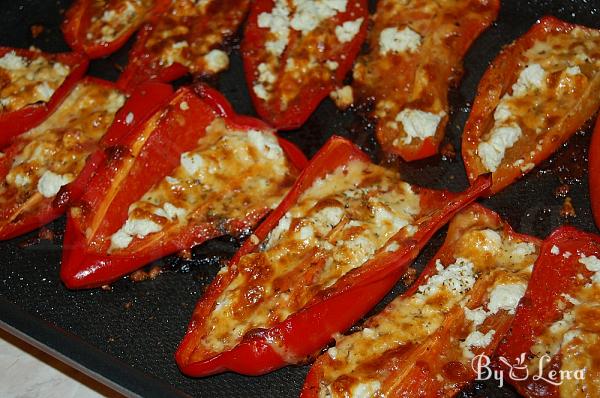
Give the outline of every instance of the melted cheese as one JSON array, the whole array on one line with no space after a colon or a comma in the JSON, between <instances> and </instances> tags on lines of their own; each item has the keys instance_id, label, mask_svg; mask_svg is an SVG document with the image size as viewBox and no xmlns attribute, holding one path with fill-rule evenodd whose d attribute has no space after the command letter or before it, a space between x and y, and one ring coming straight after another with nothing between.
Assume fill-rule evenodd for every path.
<instances>
[{"instance_id":1,"label":"melted cheese","mask_svg":"<svg viewBox=\"0 0 600 398\"><path fill-rule=\"evenodd\" d=\"M596 359L600 353L600 329L598 321L600 316L600 261L595 255L589 256L581 255L578 260L588 271L593 272L590 278L590 282L570 294L563 294L556 303L557 308L563 311L562 317L546 327L536 339L530 350L531 354L526 364L531 374L540 374L539 364L544 364L544 374L546 373L549 362L548 358L560 356L560 371L571 371L572 376L574 371L583 370L583 380L574 378L563 378L559 391L561 397L578 397L597 396L600 391L600 368Z\"/></svg>"},{"instance_id":2,"label":"melted cheese","mask_svg":"<svg viewBox=\"0 0 600 398\"><path fill-rule=\"evenodd\" d=\"M502 97L496 107L493 126L482 138L482 142L478 145L477 153L487 171L495 172L504 163L520 167L523 172L529 171L533 166L533 155L541 150L537 145L547 132L551 130L566 113L575 107L592 80L597 78L600 68L600 32L586 33L578 27L569 32L549 35L544 41L538 40L524 54L517 81L513 84L511 90Z\"/></svg>"},{"instance_id":3,"label":"melted cheese","mask_svg":"<svg viewBox=\"0 0 600 398\"><path fill-rule=\"evenodd\" d=\"M146 52L150 55L153 66L162 68L170 66L176 63L182 65L192 72L208 75L213 75L227 68L230 63L227 54L220 49L227 38L234 36L247 13L249 5L249 0L179 0L172 2L166 12L154 23L145 46Z\"/></svg>"},{"instance_id":4,"label":"melted cheese","mask_svg":"<svg viewBox=\"0 0 600 398\"><path fill-rule=\"evenodd\" d=\"M399 153L416 152L426 138L435 137L432 142L436 142L441 138L446 120L443 116L448 113L447 94L451 82L455 81L456 73L461 68L464 51L476 36L475 28L491 23L495 16L494 3L481 0L440 1L414 0L409 1L381 0L377 2L377 11L372 17L372 26L369 32L367 50L358 57L353 70L353 86L355 98L362 102L373 103L371 114L377 121L377 138L385 150ZM424 114L413 114L428 123L412 122L404 110L419 111Z\"/></svg>"},{"instance_id":5,"label":"melted cheese","mask_svg":"<svg viewBox=\"0 0 600 398\"><path fill-rule=\"evenodd\" d=\"M61 187L74 180L82 169L89 154L96 149L96 145L112 122L116 111L124 104L125 96L113 88L91 82L78 84L53 114L37 127L19 136L12 145L19 149L12 159L12 165L0 188L0 200L5 206L15 201L22 205L29 198L38 193L46 198L54 197Z\"/></svg>"},{"instance_id":6,"label":"melted cheese","mask_svg":"<svg viewBox=\"0 0 600 398\"><path fill-rule=\"evenodd\" d=\"M144 17L154 4L152 0L121 0L119 1L106 1L94 2L92 9L93 15L87 30L86 39L92 41L105 42L109 42L113 41L132 28L134 29L142 23Z\"/></svg>"},{"instance_id":7,"label":"melted cheese","mask_svg":"<svg viewBox=\"0 0 600 398\"><path fill-rule=\"evenodd\" d=\"M420 211L419 196L412 191L411 186L401 181L395 173L369 163L354 161L316 181L301 196L282 218L262 244L259 251L242 257L237 265L239 272L231 283L220 296L206 324L209 329L200 344L210 352L219 352L230 348L237 344L245 333L256 328L267 328L286 319L289 315L299 310L316 294L333 285L348 272L361 266L374 257L399 230L411 224Z\"/></svg>"},{"instance_id":8,"label":"melted cheese","mask_svg":"<svg viewBox=\"0 0 600 398\"><path fill-rule=\"evenodd\" d=\"M305 81L315 85L328 83L334 77L339 63L325 57L343 49L342 44L353 40L363 24L365 18L358 18L335 25L332 19L347 10L347 0L276 0L271 11L260 13L257 20L258 27L268 31L264 54L259 54L261 59L252 89L258 97L266 101L273 100L280 101L281 108L285 110L292 99L296 98ZM295 46L288 49L291 36L296 36ZM264 76L263 69L268 69L270 74L268 79ZM272 92L279 88L277 98L272 98ZM285 50L286 62L281 61ZM280 76L278 82L275 76Z\"/></svg>"},{"instance_id":9,"label":"melted cheese","mask_svg":"<svg viewBox=\"0 0 600 398\"><path fill-rule=\"evenodd\" d=\"M440 259L436 259L436 272L424 281L413 295L400 297L391 302L381 313L367 321L363 331L336 339L335 354L320 358L323 374L320 397L337 397L350 396L354 386L378 382L383 387L387 379L396 379L394 372L397 367L394 363L402 363L405 357L401 353L423 344L442 327L447 320L451 315L456 323L456 314L465 313L459 319L465 325L459 329L463 335L443 353L443 363L454 361L462 363L469 368L469 361L473 356L473 350L484 348L492 342L495 332L485 321L496 312L503 311L512 314L530 276L530 266L538 256L536 246L508 236L500 230L471 228L460 233L458 240L453 242L453 262L445 263ZM474 296L474 292L483 290L484 294Z\"/></svg>"},{"instance_id":10,"label":"melted cheese","mask_svg":"<svg viewBox=\"0 0 600 398\"><path fill-rule=\"evenodd\" d=\"M17 55L14 51L10 51L0 58L0 112L9 112L37 102L48 102L56 90L64 81L71 71L68 66L40 55L31 60Z\"/></svg>"},{"instance_id":11,"label":"melted cheese","mask_svg":"<svg viewBox=\"0 0 600 398\"><path fill-rule=\"evenodd\" d=\"M111 237L111 252L126 248L135 241L143 240L151 235L170 228L183 227L189 223L212 222L235 219L243 219L249 214L263 208L274 208L286 192L292 178L292 172L288 161L275 136L271 133L255 130L245 132L228 127L222 118L217 118L206 129L207 134L199 141L198 147L191 151L183 153L180 158L180 165L161 181L145 193L141 199L130 205L128 219Z\"/></svg>"}]
</instances>

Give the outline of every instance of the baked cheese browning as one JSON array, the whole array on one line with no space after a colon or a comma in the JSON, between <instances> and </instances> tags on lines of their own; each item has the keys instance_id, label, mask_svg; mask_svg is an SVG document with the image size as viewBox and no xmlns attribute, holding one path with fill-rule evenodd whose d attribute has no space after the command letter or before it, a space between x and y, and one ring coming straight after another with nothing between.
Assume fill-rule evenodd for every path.
<instances>
[{"instance_id":1,"label":"baked cheese browning","mask_svg":"<svg viewBox=\"0 0 600 398\"><path fill-rule=\"evenodd\" d=\"M130 206L128 219L120 229L111 236L111 253L126 248L136 241L143 241L149 239L149 235L175 227L183 227L189 224L212 223L218 226L230 220L242 220L262 209L276 207L287 192L296 176L274 134L258 130L240 131L227 125L223 118L216 118L206 129L206 135L199 140L196 149L181 154L179 167L146 192L143 197Z\"/></svg>"},{"instance_id":2,"label":"baked cheese browning","mask_svg":"<svg viewBox=\"0 0 600 398\"><path fill-rule=\"evenodd\" d=\"M62 186L74 180L83 168L88 156L97 148L97 144L111 123L117 110L124 104L125 96L110 86L89 81L78 84L57 109L40 125L17 137L3 155L1 161L7 173L0 185L0 204L1 210L0 223L6 223L21 209L26 208L30 202L54 197Z\"/></svg>"},{"instance_id":3,"label":"baked cheese browning","mask_svg":"<svg viewBox=\"0 0 600 398\"><path fill-rule=\"evenodd\" d=\"M497 222L474 224L462 229L458 227L469 213L463 212L451 224L445 246L451 241L451 252L441 250L442 256L435 259L436 271L420 284L414 294L397 298L380 313L367 321L361 331L338 339L335 347L330 348L318 361L322 371L319 397L402 396L407 393L401 386L417 375L409 373L419 367L419 362L426 362L427 371L419 377L432 378L438 385L431 390L442 396L455 389L460 379L453 376L471 372L470 362L474 355L487 347L495 337L498 317L512 316L518 302L525 292L532 265L537 257L538 247L507 233ZM422 355L432 355L429 359Z\"/></svg>"},{"instance_id":4,"label":"baked cheese browning","mask_svg":"<svg viewBox=\"0 0 600 398\"><path fill-rule=\"evenodd\" d=\"M550 34L543 40L537 40L522 56L518 63L519 73L518 78L509 91L503 95L496 107L489 131L482 136L482 141L477 148L477 153L487 171L495 172L501 164L515 165L525 173L535 166L533 160L535 154L541 152L543 140L552 138L547 136L549 132L569 111L578 107L579 102L591 85L591 82L600 78L600 31L586 30L577 27L567 32Z\"/></svg>"},{"instance_id":5,"label":"baked cheese browning","mask_svg":"<svg viewBox=\"0 0 600 398\"><path fill-rule=\"evenodd\" d=\"M92 5L90 25L87 29L86 40L97 42L111 42L134 27L141 26L146 14L150 11L154 4L154 0L94 0Z\"/></svg>"},{"instance_id":6,"label":"baked cheese browning","mask_svg":"<svg viewBox=\"0 0 600 398\"><path fill-rule=\"evenodd\" d=\"M571 294L562 294L556 303L556 307L564 311L562 317L551 324L538 336L527 357L526 364L531 375L546 374L551 368L560 371L571 371L572 376L576 370L585 369L584 379L572 377L568 378L563 378L559 390L561 397L591 397L600 395L600 365L597 360L600 354L600 260L595 256L586 256L566 251L562 253L557 249L551 254L570 257L575 256L579 257L579 263L584 265L588 272L592 272L591 282L584 285ZM540 374L540 365L544 368ZM578 276L584 278L583 273Z\"/></svg>"},{"instance_id":7,"label":"baked cheese browning","mask_svg":"<svg viewBox=\"0 0 600 398\"><path fill-rule=\"evenodd\" d=\"M395 152L406 146L417 148L428 138L441 140L447 120L448 106L447 93L449 85L456 82L462 68L462 57L479 32L490 24L496 15L496 2L477 0L440 1L413 0L409 1L381 0L377 6L377 11L373 17L373 26L368 37L369 51L358 58L353 73L354 79L353 86L355 98L362 102L373 102L372 114L377 120L377 137L386 150Z\"/></svg>"},{"instance_id":8,"label":"baked cheese browning","mask_svg":"<svg viewBox=\"0 0 600 398\"><path fill-rule=\"evenodd\" d=\"M32 59L17 55L15 51L9 51L0 58L0 112L8 112L20 109L27 105L39 102L48 102L56 90L64 81L70 72L70 67L55 60L40 55Z\"/></svg>"},{"instance_id":9,"label":"baked cheese browning","mask_svg":"<svg viewBox=\"0 0 600 398\"><path fill-rule=\"evenodd\" d=\"M236 263L235 276L231 283L220 295L207 321L205 332L193 357L232 349L248 331L258 328L267 328L285 320L288 316L302 308L318 293L333 285L348 272L361 266L381 250L395 250L399 248L386 246L387 241L403 227L408 228L420 211L420 196L412 191L411 186L401 181L396 173L362 161L353 161L316 181L307 189L283 217L261 245L259 251L245 255Z\"/></svg>"},{"instance_id":10,"label":"baked cheese browning","mask_svg":"<svg viewBox=\"0 0 600 398\"><path fill-rule=\"evenodd\" d=\"M234 35L246 15L249 5L249 0L181 0L172 2L167 12L154 23L145 46L148 53L163 67L167 67L175 63L181 64L194 73L215 74L227 68L229 64L229 59L226 53L219 48L226 39Z\"/></svg>"},{"instance_id":11,"label":"baked cheese browning","mask_svg":"<svg viewBox=\"0 0 600 398\"><path fill-rule=\"evenodd\" d=\"M366 21L351 11L344 21L340 20L341 14L349 11L353 4L347 0L275 0L273 8L268 12L264 12L258 15L258 27L269 31L264 48L252 49L253 56L257 59L257 69L252 88L257 97L266 101L279 101L279 106L274 109L286 110L291 101L297 100L304 86L321 87L336 79L340 59L344 59L344 44L352 41Z\"/></svg>"}]
</instances>

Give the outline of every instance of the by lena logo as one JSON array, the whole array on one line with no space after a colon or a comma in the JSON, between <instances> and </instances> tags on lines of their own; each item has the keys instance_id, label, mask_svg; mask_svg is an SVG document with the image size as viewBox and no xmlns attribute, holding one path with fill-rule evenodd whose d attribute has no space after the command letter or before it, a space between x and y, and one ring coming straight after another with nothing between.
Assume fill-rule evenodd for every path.
<instances>
[{"instance_id":1,"label":"by lena logo","mask_svg":"<svg viewBox=\"0 0 600 398\"><path fill-rule=\"evenodd\" d=\"M516 363L512 363L504 357L499 357L498 361L505 365L505 369L509 369L507 376L504 369L500 368L496 368L492 369L490 358L484 354L480 354L474 357L471 362L471 366L473 370L477 375L476 379L480 381L493 379L497 381L500 387L502 387L506 378L516 381L523 381L530 377L529 370L525 362L526 354L522 353L519 358L516 359ZM545 375L544 369L551 359L550 355L543 355L539 360L538 373L531 376L533 381L542 381L557 386L562 384L564 380L584 380L585 376L585 369L569 370L550 370Z\"/></svg>"}]
</instances>

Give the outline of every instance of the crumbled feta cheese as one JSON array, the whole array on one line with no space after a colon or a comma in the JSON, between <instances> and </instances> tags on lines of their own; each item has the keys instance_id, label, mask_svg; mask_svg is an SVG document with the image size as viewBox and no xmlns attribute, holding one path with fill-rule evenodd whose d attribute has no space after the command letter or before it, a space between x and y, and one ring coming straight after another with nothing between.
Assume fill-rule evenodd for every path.
<instances>
[{"instance_id":1,"label":"crumbled feta cheese","mask_svg":"<svg viewBox=\"0 0 600 398\"><path fill-rule=\"evenodd\" d=\"M347 7L347 0L293 0L295 11L293 17L291 18L290 25L294 30L307 34L313 30L324 20L332 17L339 12L345 12Z\"/></svg>"},{"instance_id":2,"label":"crumbled feta cheese","mask_svg":"<svg viewBox=\"0 0 600 398\"><path fill-rule=\"evenodd\" d=\"M494 314L501 310L507 311L511 314L514 314L517 306L520 300L524 295L527 287L523 284L500 284L494 288L490 295L490 300L488 304L488 309L490 314Z\"/></svg>"},{"instance_id":3,"label":"crumbled feta cheese","mask_svg":"<svg viewBox=\"0 0 600 398\"><path fill-rule=\"evenodd\" d=\"M567 258L571 257L572 253L568 251L566 251L563 253L563 257L566 258Z\"/></svg>"},{"instance_id":4,"label":"crumbled feta cheese","mask_svg":"<svg viewBox=\"0 0 600 398\"><path fill-rule=\"evenodd\" d=\"M564 346L568 345L572 340L582 335L580 330L571 330L566 332L563 336L562 342L561 345Z\"/></svg>"},{"instance_id":5,"label":"crumbled feta cheese","mask_svg":"<svg viewBox=\"0 0 600 398\"><path fill-rule=\"evenodd\" d=\"M386 252L393 252L397 251L400 247L400 245L395 241L393 241L393 242L387 245L385 249Z\"/></svg>"},{"instance_id":6,"label":"crumbled feta cheese","mask_svg":"<svg viewBox=\"0 0 600 398\"><path fill-rule=\"evenodd\" d=\"M273 134L266 133L256 130L251 130L247 133L250 141L266 158L271 159L276 159L283 156L283 152L277 141L277 140Z\"/></svg>"},{"instance_id":7,"label":"crumbled feta cheese","mask_svg":"<svg viewBox=\"0 0 600 398\"><path fill-rule=\"evenodd\" d=\"M0 58L0 68L11 70L16 70L24 68L27 66L27 62L23 57L16 55L16 51L8 51L4 56Z\"/></svg>"},{"instance_id":8,"label":"crumbled feta cheese","mask_svg":"<svg viewBox=\"0 0 600 398\"><path fill-rule=\"evenodd\" d=\"M264 44L267 51L276 56L280 56L284 51L287 46L289 38L290 15L290 11L286 0L276 0L274 8L272 9L270 13L264 12L258 15L257 21L260 28L267 28L275 38L275 40L269 40Z\"/></svg>"},{"instance_id":9,"label":"crumbled feta cheese","mask_svg":"<svg viewBox=\"0 0 600 398\"><path fill-rule=\"evenodd\" d=\"M332 71L335 71L339 66L338 62L334 61L327 60L326 63L325 62L327 68Z\"/></svg>"},{"instance_id":10,"label":"crumbled feta cheese","mask_svg":"<svg viewBox=\"0 0 600 398\"><path fill-rule=\"evenodd\" d=\"M59 62L55 62L53 65L53 68L56 73L62 76L67 76L69 73L69 68Z\"/></svg>"},{"instance_id":11,"label":"crumbled feta cheese","mask_svg":"<svg viewBox=\"0 0 600 398\"><path fill-rule=\"evenodd\" d=\"M186 41L179 41L181 42L177 42L173 43L172 48L175 49L181 49L187 47L189 47L189 43Z\"/></svg>"},{"instance_id":12,"label":"crumbled feta cheese","mask_svg":"<svg viewBox=\"0 0 600 398\"><path fill-rule=\"evenodd\" d=\"M40 100L44 101L48 101L52 96L54 94L54 90L49 86L47 82L44 81L36 86L35 89L39 96Z\"/></svg>"},{"instance_id":13,"label":"crumbled feta cheese","mask_svg":"<svg viewBox=\"0 0 600 398\"><path fill-rule=\"evenodd\" d=\"M179 219L183 219L187 213L185 209L176 207L176 206L169 202L167 202L163 205L163 209L168 219L172 221L173 220L177 218Z\"/></svg>"},{"instance_id":14,"label":"crumbled feta cheese","mask_svg":"<svg viewBox=\"0 0 600 398\"><path fill-rule=\"evenodd\" d=\"M477 328L479 325L483 324L483 323L489 314L481 307L475 308L477 309L472 310L466 307L464 309L465 317L466 319L471 321L473 324L473 329Z\"/></svg>"},{"instance_id":15,"label":"crumbled feta cheese","mask_svg":"<svg viewBox=\"0 0 600 398\"><path fill-rule=\"evenodd\" d=\"M373 329L369 328L363 328L362 331L363 336L370 339L376 339L379 335L377 331Z\"/></svg>"},{"instance_id":16,"label":"crumbled feta cheese","mask_svg":"<svg viewBox=\"0 0 600 398\"><path fill-rule=\"evenodd\" d=\"M396 116L395 120L402 123L406 135L403 139L403 144L410 144L415 137L423 140L426 138L434 136L436 132L441 119L445 116L445 112L435 114L415 109L404 109Z\"/></svg>"},{"instance_id":17,"label":"crumbled feta cheese","mask_svg":"<svg viewBox=\"0 0 600 398\"><path fill-rule=\"evenodd\" d=\"M31 182L31 180L29 176L28 175L20 174L16 174L14 180L14 184L18 187L23 187L29 185Z\"/></svg>"},{"instance_id":18,"label":"crumbled feta cheese","mask_svg":"<svg viewBox=\"0 0 600 398\"><path fill-rule=\"evenodd\" d=\"M493 337L495 333L495 330L491 330L484 334L478 331L474 331L469 334L465 340L465 341L460 343L463 349L463 353L466 358L473 358L474 354L470 351L469 347L485 347L489 345L492 341Z\"/></svg>"},{"instance_id":19,"label":"crumbled feta cheese","mask_svg":"<svg viewBox=\"0 0 600 398\"><path fill-rule=\"evenodd\" d=\"M572 76L573 76L577 75L581 73L581 70L579 66L570 66L572 67L568 67L566 70L567 75Z\"/></svg>"},{"instance_id":20,"label":"crumbled feta cheese","mask_svg":"<svg viewBox=\"0 0 600 398\"><path fill-rule=\"evenodd\" d=\"M272 229L265 241L266 243L266 249L267 249L275 245L279 241L281 237L285 232L289 230L291 223L291 215L287 212L279 221L276 227Z\"/></svg>"},{"instance_id":21,"label":"crumbled feta cheese","mask_svg":"<svg viewBox=\"0 0 600 398\"><path fill-rule=\"evenodd\" d=\"M258 73L257 80L257 84L253 88L254 91L259 98L264 99L268 99L269 95L267 88L272 86L272 84L276 82L276 77L267 63L260 63L257 68Z\"/></svg>"},{"instance_id":22,"label":"crumbled feta cheese","mask_svg":"<svg viewBox=\"0 0 600 398\"><path fill-rule=\"evenodd\" d=\"M497 122L504 122L506 121L513 116L513 115L509 107L506 102L507 101L500 101L494 113L494 120Z\"/></svg>"},{"instance_id":23,"label":"crumbled feta cheese","mask_svg":"<svg viewBox=\"0 0 600 398\"><path fill-rule=\"evenodd\" d=\"M374 380L376 381L365 382L359 383L352 388L351 398L370 398L374 396L381 387L381 382Z\"/></svg>"},{"instance_id":24,"label":"crumbled feta cheese","mask_svg":"<svg viewBox=\"0 0 600 398\"><path fill-rule=\"evenodd\" d=\"M362 17L352 21L345 21L342 25L336 26L335 31L336 36L339 42L344 43L353 40L359 31L364 19Z\"/></svg>"},{"instance_id":25,"label":"crumbled feta cheese","mask_svg":"<svg viewBox=\"0 0 600 398\"><path fill-rule=\"evenodd\" d=\"M436 260L436 268L438 273L432 276L428 279L426 284L419 286L418 290L418 294L427 297L432 296L438 293L443 286L451 293L455 295L460 295L471 289L476 281L473 263L467 259L461 258L457 258L455 262L447 267L444 267L440 260Z\"/></svg>"},{"instance_id":26,"label":"crumbled feta cheese","mask_svg":"<svg viewBox=\"0 0 600 398\"><path fill-rule=\"evenodd\" d=\"M587 256L582 255L578 261L586 267L590 271L595 273L592 277L592 282L600 285L600 261L595 255Z\"/></svg>"},{"instance_id":27,"label":"crumbled feta cheese","mask_svg":"<svg viewBox=\"0 0 600 398\"><path fill-rule=\"evenodd\" d=\"M131 112L129 112L126 116L125 120L125 124L127 125L131 125L133 123L134 119L134 114Z\"/></svg>"},{"instance_id":28,"label":"crumbled feta cheese","mask_svg":"<svg viewBox=\"0 0 600 398\"><path fill-rule=\"evenodd\" d=\"M481 142L478 146L478 154L483 164L488 171L495 172L498 168L504 156L507 149L510 148L518 141L522 134L521 128L516 124L510 124L512 125L495 127L491 130L489 140Z\"/></svg>"},{"instance_id":29,"label":"crumbled feta cheese","mask_svg":"<svg viewBox=\"0 0 600 398\"><path fill-rule=\"evenodd\" d=\"M332 347L327 350L328 355L334 360L336 360L338 352L337 348L336 347Z\"/></svg>"},{"instance_id":30,"label":"crumbled feta cheese","mask_svg":"<svg viewBox=\"0 0 600 398\"><path fill-rule=\"evenodd\" d=\"M181 154L180 159L181 164L185 170L189 175L194 175L204 167L205 163L201 156L197 154L192 154L187 152Z\"/></svg>"},{"instance_id":31,"label":"crumbled feta cheese","mask_svg":"<svg viewBox=\"0 0 600 398\"><path fill-rule=\"evenodd\" d=\"M226 69L229 65L229 58L227 54L223 51L219 49L214 49L205 55L204 54L204 59L208 72L213 73L217 73L221 71Z\"/></svg>"},{"instance_id":32,"label":"crumbled feta cheese","mask_svg":"<svg viewBox=\"0 0 600 398\"><path fill-rule=\"evenodd\" d=\"M62 186L66 185L72 181L72 177L65 175L59 175L48 170L44 172L44 173L39 180L37 185L37 189L44 197L49 198L54 197L59 191Z\"/></svg>"},{"instance_id":33,"label":"crumbled feta cheese","mask_svg":"<svg viewBox=\"0 0 600 398\"><path fill-rule=\"evenodd\" d=\"M315 236L315 230L309 225L305 225L304 227L300 228L300 239L305 240L309 239Z\"/></svg>"},{"instance_id":34,"label":"crumbled feta cheese","mask_svg":"<svg viewBox=\"0 0 600 398\"><path fill-rule=\"evenodd\" d=\"M555 245L553 245L550 252L551 252L551 254L555 255L559 255L560 253L560 252L559 248Z\"/></svg>"},{"instance_id":35,"label":"crumbled feta cheese","mask_svg":"<svg viewBox=\"0 0 600 398\"><path fill-rule=\"evenodd\" d=\"M331 92L330 97L334 102L338 108L343 110L351 106L354 102L352 86L346 85Z\"/></svg>"},{"instance_id":36,"label":"crumbled feta cheese","mask_svg":"<svg viewBox=\"0 0 600 398\"><path fill-rule=\"evenodd\" d=\"M524 68L521 72L517 81L512 87L512 95L517 98L526 94L532 89L542 88L545 83L545 72L543 68L538 64L531 64Z\"/></svg>"},{"instance_id":37,"label":"crumbled feta cheese","mask_svg":"<svg viewBox=\"0 0 600 398\"><path fill-rule=\"evenodd\" d=\"M263 84L257 84L253 86L253 90L257 97L264 100L268 100L269 96L269 94Z\"/></svg>"},{"instance_id":38,"label":"crumbled feta cheese","mask_svg":"<svg viewBox=\"0 0 600 398\"><path fill-rule=\"evenodd\" d=\"M391 27L382 30L379 40L380 53L384 55L390 52L415 52L421 44L422 38L418 33L407 27L400 31L395 27Z\"/></svg>"},{"instance_id":39,"label":"crumbled feta cheese","mask_svg":"<svg viewBox=\"0 0 600 398\"><path fill-rule=\"evenodd\" d=\"M130 244L134 237L143 238L152 233L159 232L162 228L160 225L150 220L144 219L127 219L126 223L121 229L111 236L111 250L125 248Z\"/></svg>"}]
</instances>

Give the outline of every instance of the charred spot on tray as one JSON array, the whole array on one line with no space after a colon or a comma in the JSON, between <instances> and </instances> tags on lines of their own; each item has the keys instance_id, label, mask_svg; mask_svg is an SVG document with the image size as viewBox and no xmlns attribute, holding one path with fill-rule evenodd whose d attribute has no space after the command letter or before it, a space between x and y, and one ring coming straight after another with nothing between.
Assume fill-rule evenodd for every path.
<instances>
[{"instance_id":1,"label":"charred spot on tray","mask_svg":"<svg viewBox=\"0 0 600 398\"><path fill-rule=\"evenodd\" d=\"M442 156L443 160L448 160L452 161L456 159L456 151L452 143L448 142L441 147L440 152Z\"/></svg>"},{"instance_id":2,"label":"charred spot on tray","mask_svg":"<svg viewBox=\"0 0 600 398\"><path fill-rule=\"evenodd\" d=\"M570 190L570 185L566 184L560 184L554 191L554 193L555 197L560 198L565 198L569 192Z\"/></svg>"},{"instance_id":3,"label":"charred spot on tray","mask_svg":"<svg viewBox=\"0 0 600 398\"><path fill-rule=\"evenodd\" d=\"M162 272L162 268L157 265L153 265L148 271L142 270L138 270L130 274L130 279L134 282L141 282L147 280L153 280L157 278Z\"/></svg>"},{"instance_id":4,"label":"charred spot on tray","mask_svg":"<svg viewBox=\"0 0 600 398\"><path fill-rule=\"evenodd\" d=\"M408 267L405 273L401 278L401 282L406 286L408 286L412 285L415 281L417 277L417 271L416 269L412 267Z\"/></svg>"},{"instance_id":5,"label":"charred spot on tray","mask_svg":"<svg viewBox=\"0 0 600 398\"><path fill-rule=\"evenodd\" d=\"M35 24L30 26L30 30L32 38L35 39L37 38L44 32L45 28L43 25L39 24Z\"/></svg>"},{"instance_id":6,"label":"charred spot on tray","mask_svg":"<svg viewBox=\"0 0 600 398\"><path fill-rule=\"evenodd\" d=\"M572 200L570 197L566 197L563 203L560 213L563 218L572 218L576 217L576 212L574 206L573 208Z\"/></svg>"}]
</instances>

